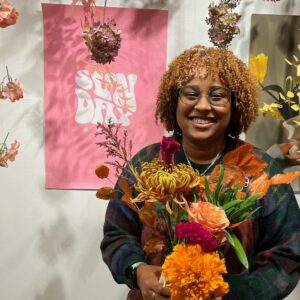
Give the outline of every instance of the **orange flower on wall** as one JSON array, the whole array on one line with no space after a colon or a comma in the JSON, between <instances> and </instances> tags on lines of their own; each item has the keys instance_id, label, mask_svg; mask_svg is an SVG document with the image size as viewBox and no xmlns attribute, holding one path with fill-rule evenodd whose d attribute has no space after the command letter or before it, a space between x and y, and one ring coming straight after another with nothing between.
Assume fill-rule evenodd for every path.
<instances>
[{"instance_id":1,"label":"orange flower on wall","mask_svg":"<svg viewBox=\"0 0 300 300\"><path fill-rule=\"evenodd\" d=\"M15 140L11 145L10 148L7 147L6 142L9 133L8 133L3 143L1 144L0 145L0 167L8 167L8 161L14 161L16 156L18 153L18 148L20 147L20 143Z\"/></svg>"},{"instance_id":2,"label":"orange flower on wall","mask_svg":"<svg viewBox=\"0 0 300 300\"><path fill-rule=\"evenodd\" d=\"M4 28L10 25L11 25L15 24L17 19L19 15L19 13L13 5L11 4L6 0L0 0L0 27Z\"/></svg>"},{"instance_id":3,"label":"orange flower on wall","mask_svg":"<svg viewBox=\"0 0 300 300\"><path fill-rule=\"evenodd\" d=\"M10 99L13 102L22 98L23 98L23 90L19 81L17 80L13 81L9 81L3 89L2 92L3 96Z\"/></svg>"},{"instance_id":4,"label":"orange flower on wall","mask_svg":"<svg viewBox=\"0 0 300 300\"><path fill-rule=\"evenodd\" d=\"M0 81L0 99L9 99L13 102L14 102L24 97L23 92L23 88L21 84L17 79L13 80L8 71L8 69L6 66L7 72L7 77L6 75L1 83ZM7 82L5 85L5 81L7 80Z\"/></svg>"}]
</instances>

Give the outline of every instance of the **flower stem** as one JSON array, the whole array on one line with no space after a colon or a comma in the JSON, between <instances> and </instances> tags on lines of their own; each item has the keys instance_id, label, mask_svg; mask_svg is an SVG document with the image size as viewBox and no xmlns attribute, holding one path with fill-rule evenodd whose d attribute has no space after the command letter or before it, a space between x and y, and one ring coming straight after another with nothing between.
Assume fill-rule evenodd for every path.
<instances>
[{"instance_id":1,"label":"flower stem","mask_svg":"<svg viewBox=\"0 0 300 300\"><path fill-rule=\"evenodd\" d=\"M263 90L264 91L270 95L273 99L276 99L274 100L278 103L281 102L277 100L279 99L272 93L270 91L266 90L264 86L260 83L260 85Z\"/></svg>"},{"instance_id":2,"label":"flower stem","mask_svg":"<svg viewBox=\"0 0 300 300\"><path fill-rule=\"evenodd\" d=\"M8 137L9 133L10 132L8 132L2 145L0 151L0 155L2 153L6 144L6 141Z\"/></svg>"},{"instance_id":3,"label":"flower stem","mask_svg":"<svg viewBox=\"0 0 300 300\"><path fill-rule=\"evenodd\" d=\"M105 0L104 8L103 19L103 24L105 21L105 14L106 10L107 0Z\"/></svg>"},{"instance_id":4,"label":"flower stem","mask_svg":"<svg viewBox=\"0 0 300 300\"><path fill-rule=\"evenodd\" d=\"M6 67L7 75L8 81L12 81L12 78L9 73L7 65Z\"/></svg>"}]
</instances>

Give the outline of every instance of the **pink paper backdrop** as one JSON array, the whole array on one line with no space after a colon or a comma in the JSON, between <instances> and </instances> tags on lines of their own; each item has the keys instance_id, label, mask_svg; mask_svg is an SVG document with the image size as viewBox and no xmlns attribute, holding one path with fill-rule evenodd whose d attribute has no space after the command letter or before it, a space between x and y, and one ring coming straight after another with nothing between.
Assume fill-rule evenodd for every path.
<instances>
[{"instance_id":1,"label":"pink paper backdrop","mask_svg":"<svg viewBox=\"0 0 300 300\"><path fill-rule=\"evenodd\" d=\"M103 68L97 71L91 67L86 48L82 39L80 21L84 22L82 7L57 4L42 4L44 27L44 52L45 140L46 170L46 188L71 189L95 189L108 183L97 178L94 172L97 165L101 162L106 161L105 152L95 145L101 140L99 136L95 136L97 122L106 123L111 119L128 130L129 137L133 142L133 154L148 144L160 141L162 136L162 126L156 126L154 117L155 107L155 100L160 78L166 67L167 37L167 27L168 13L164 10L133 9L123 8L106 8L105 16L114 18L117 23L117 28L122 30L122 39L121 48L115 61L108 66L110 74ZM99 13L103 13L103 8L99 8ZM115 180L113 170L111 179Z\"/></svg>"}]
</instances>

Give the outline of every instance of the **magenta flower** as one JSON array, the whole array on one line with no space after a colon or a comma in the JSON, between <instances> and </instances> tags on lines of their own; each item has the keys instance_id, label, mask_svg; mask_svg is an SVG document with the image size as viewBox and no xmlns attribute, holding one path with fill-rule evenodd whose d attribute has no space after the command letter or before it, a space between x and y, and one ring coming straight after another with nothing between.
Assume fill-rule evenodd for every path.
<instances>
[{"instance_id":1,"label":"magenta flower","mask_svg":"<svg viewBox=\"0 0 300 300\"><path fill-rule=\"evenodd\" d=\"M162 160L163 160L169 165L174 162L174 158L175 154L179 149L180 148L180 144L176 141L174 140L170 140L164 136L161 143L160 156Z\"/></svg>"},{"instance_id":2,"label":"magenta flower","mask_svg":"<svg viewBox=\"0 0 300 300\"><path fill-rule=\"evenodd\" d=\"M176 236L180 239L185 239L186 242L193 245L198 244L205 250L209 252L214 251L218 246L218 244L214 236L206 229L200 224L197 223L193 221L188 221L190 222L181 222L177 224L175 228L175 232Z\"/></svg>"}]
</instances>

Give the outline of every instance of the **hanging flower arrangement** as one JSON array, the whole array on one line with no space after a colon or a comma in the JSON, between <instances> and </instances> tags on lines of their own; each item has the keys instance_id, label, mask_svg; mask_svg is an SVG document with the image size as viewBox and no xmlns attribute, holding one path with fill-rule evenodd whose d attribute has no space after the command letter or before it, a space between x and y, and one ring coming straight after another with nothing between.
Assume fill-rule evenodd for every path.
<instances>
[{"instance_id":1,"label":"hanging flower arrangement","mask_svg":"<svg viewBox=\"0 0 300 300\"><path fill-rule=\"evenodd\" d=\"M0 27L3 28L15 24L17 19L19 15L19 13L13 5L8 2L10 1L4 0L0 0Z\"/></svg>"},{"instance_id":2,"label":"hanging flower arrangement","mask_svg":"<svg viewBox=\"0 0 300 300\"><path fill-rule=\"evenodd\" d=\"M1 144L0 145L0 167L8 167L8 161L14 161L16 156L18 153L18 148L20 147L20 143L15 140L11 145L9 149L6 144L6 143L9 133L8 133L3 143Z\"/></svg>"},{"instance_id":3,"label":"hanging flower arrangement","mask_svg":"<svg viewBox=\"0 0 300 300\"><path fill-rule=\"evenodd\" d=\"M107 1L105 1L103 17L102 21L95 20L95 16L94 12L95 2L94 0L73 0L72 4L74 5L80 3L82 3L85 14L85 21L82 34L83 38L88 49L91 54L91 59L95 61L100 64L105 64L110 63L115 60L121 45L121 30L115 28L116 24L115 20L111 18L105 19L105 15L106 5Z\"/></svg>"},{"instance_id":4,"label":"hanging flower arrangement","mask_svg":"<svg viewBox=\"0 0 300 300\"><path fill-rule=\"evenodd\" d=\"M220 0L219 4L215 5L213 1L208 7L209 11L209 16L206 20L206 23L211 26L208 32L209 36L212 43L216 46L220 48L227 48L230 44L234 36L240 33L240 29L237 25L237 23L242 16L231 11L239 4L240 0Z\"/></svg>"},{"instance_id":5,"label":"hanging flower arrangement","mask_svg":"<svg viewBox=\"0 0 300 300\"><path fill-rule=\"evenodd\" d=\"M110 19L105 22L96 22L92 24L86 23L83 32L83 37L88 48L91 53L91 59L101 64L111 63L115 58L118 54L121 44L121 31L118 29L114 29L116 23L114 19Z\"/></svg>"},{"instance_id":6,"label":"hanging flower arrangement","mask_svg":"<svg viewBox=\"0 0 300 300\"><path fill-rule=\"evenodd\" d=\"M0 84L0 99L4 100L8 99L12 102L19 100L24 97L23 92L23 88L21 84L17 79L13 80L8 71L8 68L6 68L7 70L7 76L5 76L3 80ZM5 83L6 79L8 81Z\"/></svg>"}]
</instances>

